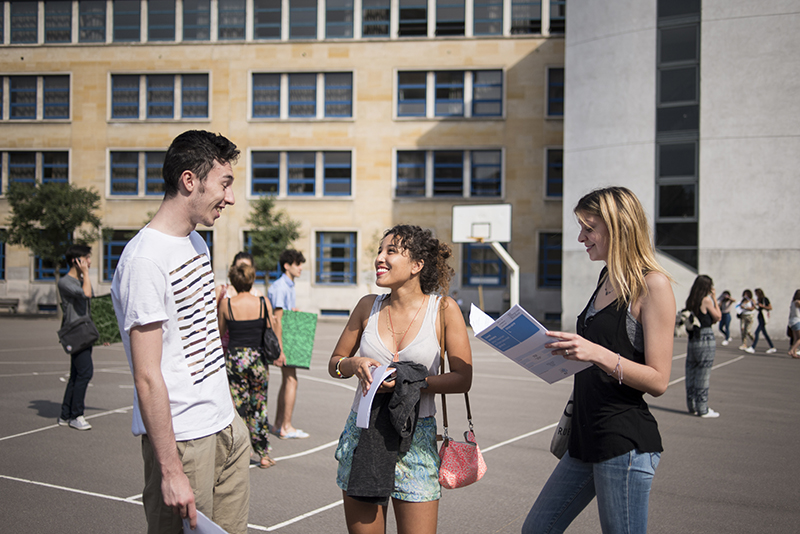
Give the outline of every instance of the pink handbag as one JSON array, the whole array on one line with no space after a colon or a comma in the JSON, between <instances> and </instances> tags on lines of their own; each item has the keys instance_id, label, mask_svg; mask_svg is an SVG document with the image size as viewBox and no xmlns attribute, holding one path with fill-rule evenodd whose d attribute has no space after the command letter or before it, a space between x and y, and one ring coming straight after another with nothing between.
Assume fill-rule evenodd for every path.
<instances>
[{"instance_id":1,"label":"pink handbag","mask_svg":"<svg viewBox=\"0 0 800 534\"><path fill-rule=\"evenodd\" d=\"M439 479L441 486L447 489L454 489L464 487L480 480L487 471L487 467L475 438L469 401L468 393L464 393L469 430L464 433L465 442L459 442L448 436L448 426L446 402L446 396L442 393L443 442L439 451L440 462ZM442 336L440 343L441 374L445 373L445 335L443 305L439 309Z\"/></svg>"}]
</instances>

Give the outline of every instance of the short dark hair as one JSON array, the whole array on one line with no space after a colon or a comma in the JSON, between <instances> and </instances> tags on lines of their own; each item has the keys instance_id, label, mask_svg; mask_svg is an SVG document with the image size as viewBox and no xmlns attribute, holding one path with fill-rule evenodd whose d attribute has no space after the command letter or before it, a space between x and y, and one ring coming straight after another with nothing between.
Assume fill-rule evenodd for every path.
<instances>
[{"instance_id":1,"label":"short dark hair","mask_svg":"<svg viewBox=\"0 0 800 534\"><path fill-rule=\"evenodd\" d=\"M77 244L75 245L71 245L67 250L65 254L66 263L67 267L71 267L72 264L75 259L86 256L91 254L91 247L84 245Z\"/></svg>"},{"instance_id":2,"label":"short dark hair","mask_svg":"<svg viewBox=\"0 0 800 534\"><path fill-rule=\"evenodd\" d=\"M282 273L287 271L283 265L287 264L301 264L306 262L303 253L293 249L286 249L280 254L279 258L279 262L280 268Z\"/></svg>"},{"instance_id":3,"label":"short dark hair","mask_svg":"<svg viewBox=\"0 0 800 534\"><path fill-rule=\"evenodd\" d=\"M235 144L223 136L206 131L198 130L189 130L177 136L172 142L165 155L162 173L165 185L165 198L171 198L177 194L180 177L184 171L188 170L195 174L201 182L205 179L212 168L215 161L224 164L228 163L233 164L238 160L239 152Z\"/></svg>"}]
</instances>

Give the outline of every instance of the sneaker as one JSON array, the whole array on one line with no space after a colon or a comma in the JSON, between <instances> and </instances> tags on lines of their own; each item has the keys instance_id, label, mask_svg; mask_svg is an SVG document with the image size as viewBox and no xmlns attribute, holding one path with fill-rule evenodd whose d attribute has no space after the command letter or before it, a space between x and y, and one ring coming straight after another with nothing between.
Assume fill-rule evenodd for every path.
<instances>
[{"instance_id":1,"label":"sneaker","mask_svg":"<svg viewBox=\"0 0 800 534\"><path fill-rule=\"evenodd\" d=\"M755 352L754 348L753 347L749 347L745 349L744 349L746 353L754 354Z\"/></svg>"},{"instance_id":2,"label":"sneaker","mask_svg":"<svg viewBox=\"0 0 800 534\"><path fill-rule=\"evenodd\" d=\"M69 426L74 429L83 431L88 430L92 428L91 424L86 421L85 417L81 415L76 418L69 421Z\"/></svg>"},{"instance_id":3,"label":"sneaker","mask_svg":"<svg viewBox=\"0 0 800 534\"><path fill-rule=\"evenodd\" d=\"M705 414L701 414L700 417L703 418L717 418L720 416L719 412L714 411L714 410L709 408L707 412Z\"/></svg>"},{"instance_id":4,"label":"sneaker","mask_svg":"<svg viewBox=\"0 0 800 534\"><path fill-rule=\"evenodd\" d=\"M731 342L732 340L733 339L729 337L725 340L728 342Z\"/></svg>"},{"instance_id":5,"label":"sneaker","mask_svg":"<svg viewBox=\"0 0 800 534\"><path fill-rule=\"evenodd\" d=\"M730 342L726 339L721 342L721 343L723 346L727 346L729 343Z\"/></svg>"},{"instance_id":6,"label":"sneaker","mask_svg":"<svg viewBox=\"0 0 800 534\"><path fill-rule=\"evenodd\" d=\"M766 354L772 354L777 352L777 349L773 347L766 351Z\"/></svg>"},{"instance_id":7,"label":"sneaker","mask_svg":"<svg viewBox=\"0 0 800 534\"><path fill-rule=\"evenodd\" d=\"M69 420L67 419L63 419L60 417L58 417L57 422L58 425L61 426L66 426L69 424Z\"/></svg>"},{"instance_id":8,"label":"sneaker","mask_svg":"<svg viewBox=\"0 0 800 534\"><path fill-rule=\"evenodd\" d=\"M746 350L748 347L747 346L743 344L744 345L738 346L739 350Z\"/></svg>"}]
</instances>

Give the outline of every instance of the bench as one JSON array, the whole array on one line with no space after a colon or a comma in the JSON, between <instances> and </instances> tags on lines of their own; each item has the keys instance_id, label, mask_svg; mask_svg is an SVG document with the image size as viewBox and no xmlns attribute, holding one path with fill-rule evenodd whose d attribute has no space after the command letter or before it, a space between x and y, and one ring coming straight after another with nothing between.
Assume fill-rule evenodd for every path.
<instances>
[{"instance_id":1,"label":"bench","mask_svg":"<svg viewBox=\"0 0 800 534\"><path fill-rule=\"evenodd\" d=\"M19 298L0 298L0 308L8 309L12 313L17 313L19 302Z\"/></svg>"}]
</instances>

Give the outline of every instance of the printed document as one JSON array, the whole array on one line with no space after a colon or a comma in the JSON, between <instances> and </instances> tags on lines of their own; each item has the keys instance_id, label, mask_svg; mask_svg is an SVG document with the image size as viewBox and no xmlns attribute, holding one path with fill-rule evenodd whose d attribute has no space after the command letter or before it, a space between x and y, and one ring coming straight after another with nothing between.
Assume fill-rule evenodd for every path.
<instances>
[{"instance_id":1,"label":"printed document","mask_svg":"<svg viewBox=\"0 0 800 534\"><path fill-rule=\"evenodd\" d=\"M225 530L215 523L204 514L198 510L197 513L197 526L195 530L191 530L190 528L188 519L183 519L183 530L184 534L228 534Z\"/></svg>"},{"instance_id":2,"label":"printed document","mask_svg":"<svg viewBox=\"0 0 800 534\"><path fill-rule=\"evenodd\" d=\"M566 360L561 355L552 355L552 349L548 349L543 346L558 339L545 335L546 328L519 305L515 305L495 321L473 303L470 313L470 324L476 337L516 363L551 384L568 377L592 365L591 363Z\"/></svg>"},{"instance_id":3,"label":"printed document","mask_svg":"<svg viewBox=\"0 0 800 534\"><path fill-rule=\"evenodd\" d=\"M373 401L378 389L385 378L386 378L397 370L388 364L374 368L372 372L372 383L366 396L361 397L357 413L357 427L365 429L369 427L369 420Z\"/></svg>"}]
</instances>

